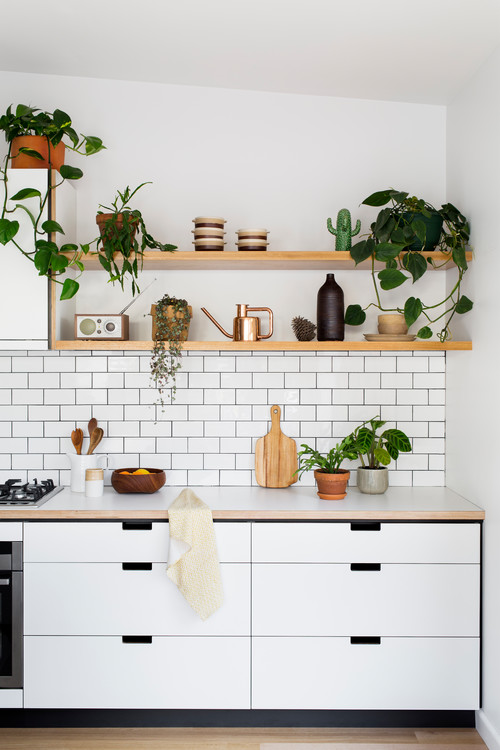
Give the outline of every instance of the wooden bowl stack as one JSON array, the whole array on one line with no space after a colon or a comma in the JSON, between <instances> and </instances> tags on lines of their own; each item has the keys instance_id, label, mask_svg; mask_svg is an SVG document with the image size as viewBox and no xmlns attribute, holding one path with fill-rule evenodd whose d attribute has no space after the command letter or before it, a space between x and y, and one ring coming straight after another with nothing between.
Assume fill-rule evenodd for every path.
<instances>
[{"instance_id":1,"label":"wooden bowl stack","mask_svg":"<svg viewBox=\"0 0 500 750\"><path fill-rule=\"evenodd\" d=\"M193 229L195 250L198 251L224 251L224 229L225 219L218 217L196 217L193 221L195 225L194 231Z\"/></svg>"},{"instance_id":2,"label":"wooden bowl stack","mask_svg":"<svg viewBox=\"0 0 500 750\"><path fill-rule=\"evenodd\" d=\"M269 231L265 229L241 229L237 231L238 240L237 245L239 251L266 251L269 244L267 240Z\"/></svg>"}]
</instances>

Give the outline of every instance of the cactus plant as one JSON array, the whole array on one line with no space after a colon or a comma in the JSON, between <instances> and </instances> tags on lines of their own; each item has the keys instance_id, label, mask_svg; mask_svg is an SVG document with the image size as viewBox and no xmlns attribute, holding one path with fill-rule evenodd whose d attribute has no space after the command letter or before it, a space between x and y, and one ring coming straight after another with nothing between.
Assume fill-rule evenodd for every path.
<instances>
[{"instance_id":1,"label":"cactus plant","mask_svg":"<svg viewBox=\"0 0 500 750\"><path fill-rule=\"evenodd\" d=\"M336 238L335 247L335 251L349 251L351 247L351 237L356 236L360 231L361 226L359 218L356 222L356 226L353 232L351 228L351 215L348 209L342 208L337 215L336 228L333 227L332 222L330 218L327 219L327 228Z\"/></svg>"}]
</instances>

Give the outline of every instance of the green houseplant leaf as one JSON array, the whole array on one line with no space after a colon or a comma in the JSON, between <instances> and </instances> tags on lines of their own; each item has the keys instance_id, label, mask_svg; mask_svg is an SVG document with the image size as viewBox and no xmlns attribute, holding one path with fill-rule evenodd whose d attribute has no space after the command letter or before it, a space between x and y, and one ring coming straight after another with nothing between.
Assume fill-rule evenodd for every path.
<instances>
[{"instance_id":1,"label":"green houseplant leaf","mask_svg":"<svg viewBox=\"0 0 500 750\"><path fill-rule=\"evenodd\" d=\"M0 218L0 244L5 245L11 240L15 237L19 229L19 222L13 220L9 220L5 218Z\"/></svg>"}]
</instances>

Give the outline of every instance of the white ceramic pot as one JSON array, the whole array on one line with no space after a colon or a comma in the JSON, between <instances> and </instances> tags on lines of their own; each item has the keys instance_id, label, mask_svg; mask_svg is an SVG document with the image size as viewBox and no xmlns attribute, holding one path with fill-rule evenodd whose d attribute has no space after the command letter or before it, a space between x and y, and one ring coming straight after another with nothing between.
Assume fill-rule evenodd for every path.
<instances>
[{"instance_id":1,"label":"white ceramic pot","mask_svg":"<svg viewBox=\"0 0 500 750\"><path fill-rule=\"evenodd\" d=\"M388 469L385 467L381 467L376 469L368 468L358 467L357 472L357 487L362 493L369 494L382 494L388 489Z\"/></svg>"},{"instance_id":2,"label":"white ceramic pot","mask_svg":"<svg viewBox=\"0 0 500 750\"><path fill-rule=\"evenodd\" d=\"M72 492L85 492L85 474L87 469L91 469L98 468L98 464L101 459L106 463L104 465L106 469L108 465L108 456L104 454L79 455L75 453L66 453L71 463L71 480L70 487Z\"/></svg>"}]
</instances>

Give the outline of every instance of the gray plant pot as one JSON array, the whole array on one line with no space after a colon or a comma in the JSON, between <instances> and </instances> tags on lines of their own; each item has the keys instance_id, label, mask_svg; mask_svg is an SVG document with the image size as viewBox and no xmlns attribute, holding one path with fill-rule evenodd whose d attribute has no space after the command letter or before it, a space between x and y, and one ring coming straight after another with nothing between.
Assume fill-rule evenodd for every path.
<instances>
[{"instance_id":1,"label":"gray plant pot","mask_svg":"<svg viewBox=\"0 0 500 750\"><path fill-rule=\"evenodd\" d=\"M357 487L362 493L369 494L382 494L388 489L388 470L385 466L377 469L358 467L357 472Z\"/></svg>"}]
</instances>

